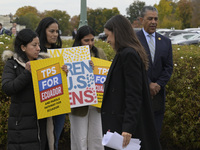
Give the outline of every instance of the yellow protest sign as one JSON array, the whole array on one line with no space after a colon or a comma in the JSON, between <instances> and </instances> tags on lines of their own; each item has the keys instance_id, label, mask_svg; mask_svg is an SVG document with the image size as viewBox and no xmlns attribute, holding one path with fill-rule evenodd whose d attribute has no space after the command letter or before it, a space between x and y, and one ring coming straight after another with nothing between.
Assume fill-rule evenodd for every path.
<instances>
[{"instance_id":1,"label":"yellow protest sign","mask_svg":"<svg viewBox=\"0 0 200 150\"><path fill-rule=\"evenodd\" d=\"M65 64L64 63L63 57L59 57L55 58L51 58L32 61L30 62L31 64L31 70L33 82L35 98L37 114L38 119L46 118L49 117L62 114L69 113L71 112L70 104L69 99L68 85L67 83L66 74L61 68L61 66Z\"/></svg>"},{"instance_id":2,"label":"yellow protest sign","mask_svg":"<svg viewBox=\"0 0 200 150\"><path fill-rule=\"evenodd\" d=\"M97 94L98 104L91 105L99 108L101 108L103 97L104 90L103 87L103 83L105 82L107 74L109 70L110 66L112 62L110 61L105 60L93 57L92 56L92 60L94 64L94 77L96 89Z\"/></svg>"}]
</instances>

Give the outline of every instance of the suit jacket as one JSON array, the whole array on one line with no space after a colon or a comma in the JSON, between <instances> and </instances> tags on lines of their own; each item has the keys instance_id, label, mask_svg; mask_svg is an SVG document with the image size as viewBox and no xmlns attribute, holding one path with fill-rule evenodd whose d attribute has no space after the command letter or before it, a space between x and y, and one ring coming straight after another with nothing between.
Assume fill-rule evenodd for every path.
<instances>
[{"instance_id":1,"label":"suit jacket","mask_svg":"<svg viewBox=\"0 0 200 150\"><path fill-rule=\"evenodd\" d=\"M162 104L161 109L160 111L164 112L165 93L165 86L169 80L171 76L173 71L173 67L172 50L171 40L157 33L155 33L155 51L154 62L152 62L151 56L150 52L149 47L144 34L142 30L141 30L136 33L138 37L138 38L145 49L147 53L149 60L148 79L149 85L151 82L155 82L161 86L161 89L158 96L162 99Z\"/></svg>"},{"instance_id":2,"label":"suit jacket","mask_svg":"<svg viewBox=\"0 0 200 150\"><path fill-rule=\"evenodd\" d=\"M160 145L156 133L152 111L150 101L150 96L148 83L147 79L147 75L142 61L137 52L132 48L124 48L121 52L117 53L113 61L109 70L105 84L103 100L101 111L103 132L105 134L109 130L112 132L116 131L120 134L123 132L127 132L132 134L134 138L138 138L141 140L142 150L160 150Z\"/></svg>"}]
</instances>

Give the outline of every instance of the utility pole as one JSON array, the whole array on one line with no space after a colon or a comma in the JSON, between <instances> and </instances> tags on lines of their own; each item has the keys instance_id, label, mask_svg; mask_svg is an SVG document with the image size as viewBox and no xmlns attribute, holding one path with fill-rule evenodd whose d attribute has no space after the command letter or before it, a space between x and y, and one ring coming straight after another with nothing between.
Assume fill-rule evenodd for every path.
<instances>
[{"instance_id":1,"label":"utility pole","mask_svg":"<svg viewBox=\"0 0 200 150\"><path fill-rule=\"evenodd\" d=\"M80 0L81 2L81 11L80 18L79 27L78 28L82 27L80 26L88 25L87 18L87 3L86 5L87 0Z\"/></svg>"}]
</instances>

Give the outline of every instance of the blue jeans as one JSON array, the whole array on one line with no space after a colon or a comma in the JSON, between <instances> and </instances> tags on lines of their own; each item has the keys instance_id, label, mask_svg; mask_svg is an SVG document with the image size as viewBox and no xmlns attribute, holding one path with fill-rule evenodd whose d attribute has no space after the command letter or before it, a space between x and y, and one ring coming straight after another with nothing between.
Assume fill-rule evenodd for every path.
<instances>
[{"instance_id":1,"label":"blue jeans","mask_svg":"<svg viewBox=\"0 0 200 150\"><path fill-rule=\"evenodd\" d=\"M63 115L58 115L53 117L54 121L54 126L56 140L55 138L55 144L56 150L58 149L58 145L60 136L62 132L64 126L66 114L61 114Z\"/></svg>"}]
</instances>

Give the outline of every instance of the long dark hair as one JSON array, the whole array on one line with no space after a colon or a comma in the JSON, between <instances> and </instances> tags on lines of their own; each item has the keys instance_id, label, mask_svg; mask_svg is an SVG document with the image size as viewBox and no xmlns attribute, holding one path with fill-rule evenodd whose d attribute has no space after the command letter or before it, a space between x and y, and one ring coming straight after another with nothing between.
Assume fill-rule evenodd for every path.
<instances>
[{"instance_id":1,"label":"long dark hair","mask_svg":"<svg viewBox=\"0 0 200 150\"><path fill-rule=\"evenodd\" d=\"M77 32L77 34L75 38L75 40L72 46L74 47L77 46L82 46L81 41L84 37L90 34L93 34L91 35L95 36L95 32L94 31L90 26L86 25L85 25L81 27L80 27ZM91 48L91 51L96 55L94 56L99 58L99 56L97 48L94 46Z\"/></svg>"},{"instance_id":2,"label":"long dark hair","mask_svg":"<svg viewBox=\"0 0 200 150\"><path fill-rule=\"evenodd\" d=\"M37 35L38 34L40 42L40 47L42 52L47 52L47 49L45 45L48 43L46 35L46 30L51 24L56 23L57 23L59 27L58 21L51 17L47 17L43 19L42 19L39 24L36 30ZM58 38L56 43L55 44L51 44L51 48L61 48L62 46L62 41L60 37L60 34L58 34Z\"/></svg>"},{"instance_id":3,"label":"long dark hair","mask_svg":"<svg viewBox=\"0 0 200 150\"><path fill-rule=\"evenodd\" d=\"M14 50L22 60L26 63L28 60L29 62L29 60L25 52L23 51L22 51L21 47L22 45L27 46L28 43L32 42L34 38L38 37L37 33L30 29L21 29L23 30L19 31L15 39L14 44Z\"/></svg>"},{"instance_id":4,"label":"long dark hair","mask_svg":"<svg viewBox=\"0 0 200 150\"><path fill-rule=\"evenodd\" d=\"M141 58L145 66L146 70L148 69L148 58L146 53L140 42L137 37L135 33L131 24L128 19L121 15L116 15L109 19L104 26L104 28L105 28L113 33L114 33L115 39L115 48L116 52L120 52L122 50L127 47L131 47L131 48L135 49Z\"/></svg>"}]
</instances>

